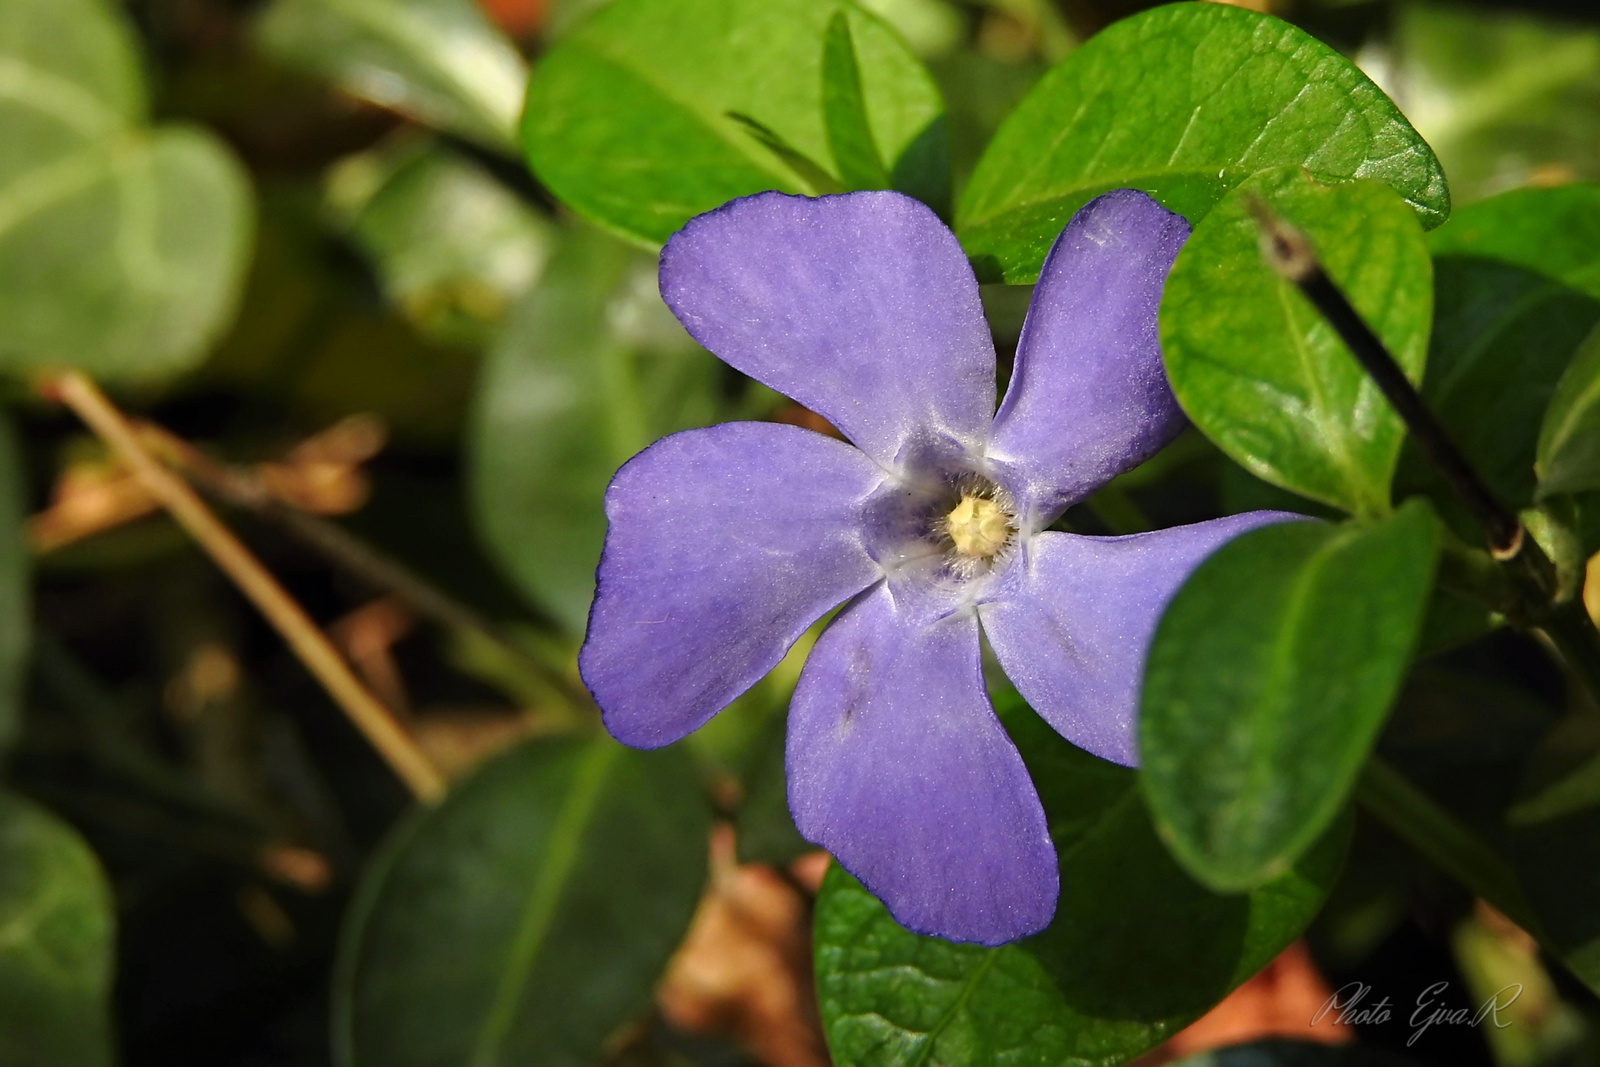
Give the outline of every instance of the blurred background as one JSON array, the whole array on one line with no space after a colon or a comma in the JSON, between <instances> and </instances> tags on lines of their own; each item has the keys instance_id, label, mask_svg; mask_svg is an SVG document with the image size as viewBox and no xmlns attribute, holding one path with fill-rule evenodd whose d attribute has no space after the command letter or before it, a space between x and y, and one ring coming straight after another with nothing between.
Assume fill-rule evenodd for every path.
<instances>
[{"instance_id":1,"label":"blurred background","mask_svg":"<svg viewBox=\"0 0 1600 1067\"><path fill-rule=\"evenodd\" d=\"M196 123L219 135L247 169L254 214L241 297L192 371L116 392L152 446L189 474L448 776L521 741L592 721L574 669L603 521L598 496L616 465L663 432L728 418L771 418L821 428L815 416L746 381L694 347L655 296L654 256L575 220L530 175L511 138L527 66L600 0L486 0L453 69L437 70L400 0L127 0L153 123ZM9 757L10 783L78 830L107 876L115 922L110 1042L128 1066L331 1064L330 1008L341 924L373 853L412 802L407 790L229 582L70 412L10 386L35 591L27 701ZM782 812L781 715L796 668L792 660L692 743L720 821L710 851L711 888L650 1009L608 1042L613 1063L824 1064L809 983L808 893L820 875ZM1252 0L1351 55L1399 104L1442 159L1458 206L1515 187L1600 179L1600 8L1591 0L1482 4L1386 0ZM1527 985L1514 1030L1439 1029L1409 1051L1403 1025L1356 1028L1425 1064L1593 1063L1597 1004L1539 959L1530 941L1375 828L1363 823L1344 879L1311 937L1158 1063L1204 1045L1300 1031L1329 990L1353 979L1407 992L1447 976L1463 1003L1514 979ZM1498 811L1513 771L1563 712L1560 678L1526 639L1502 633L1440 658L1414 683L1384 744L1392 758L1431 753L1412 773L1466 810ZM1134 0L862 0L899 31L944 91L957 188L1000 120L1043 71L1109 22L1150 5ZM1087 532L1116 528L1119 509L1134 508L1158 526L1259 505L1266 491L1195 436L1068 518ZM1014 348L1028 289L985 287L1001 352ZM1503 698L1490 722L1481 710L1487 690ZM1347 1041L1352 1032L1325 1025L1313 1037Z\"/></svg>"}]
</instances>

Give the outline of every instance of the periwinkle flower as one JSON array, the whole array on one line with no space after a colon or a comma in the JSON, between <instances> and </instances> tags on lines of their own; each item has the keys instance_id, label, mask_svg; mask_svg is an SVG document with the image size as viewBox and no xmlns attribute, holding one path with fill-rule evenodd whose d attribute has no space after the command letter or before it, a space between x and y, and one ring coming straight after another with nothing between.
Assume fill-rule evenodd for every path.
<instances>
[{"instance_id":1,"label":"periwinkle flower","mask_svg":"<svg viewBox=\"0 0 1600 1067\"><path fill-rule=\"evenodd\" d=\"M789 803L800 833L829 851L912 931L995 945L1041 930L1052 918L1058 893L1058 864L1035 788L987 698L980 663L980 625L1002 667L1027 701L1068 740L1110 761L1135 763L1134 724L1143 660L1162 608L1202 558L1242 531L1285 516L1260 512L1133 536L1091 538L1046 529L1066 508L1166 445L1185 424L1161 368L1156 319L1162 284L1190 226L1142 193L1124 189L1097 198L1071 220L1045 260L1019 344L1013 378L995 412L996 359L973 274L953 234L922 204L894 192L858 192L814 199L764 192L691 219L662 250L660 293L694 339L734 367L827 417L852 444L781 423L731 423L671 435L623 465L605 495L609 523L580 669L614 737L638 748L665 745L693 731L768 672L812 623L843 602L805 663L790 707L786 757Z\"/></svg>"}]
</instances>

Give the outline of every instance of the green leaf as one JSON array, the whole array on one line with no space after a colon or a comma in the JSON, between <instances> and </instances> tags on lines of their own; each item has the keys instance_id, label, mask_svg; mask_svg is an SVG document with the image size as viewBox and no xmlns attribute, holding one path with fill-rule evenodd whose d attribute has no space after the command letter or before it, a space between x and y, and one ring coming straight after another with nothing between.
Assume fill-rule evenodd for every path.
<instances>
[{"instance_id":1,"label":"green leaf","mask_svg":"<svg viewBox=\"0 0 1600 1067\"><path fill-rule=\"evenodd\" d=\"M874 141L848 18L842 9L830 18L825 32L822 71L822 107L830 151L843 183L850 189L889 189L891 181Z\"/></svg>"},{"instance_id":2,"label":"green leaf","mask_svg":"<svg viewBox=\"0 0 1600 1067\"><path fill-rule=\"evenodd\" d=\"M1574 21L1557 21L1524 11L1410 0L1394 5L1386 79L1397 98L1406 102L1406 114L1439 157L1458 202L1465 203L1502 190L1543 180L1600 177L1600 29Z\"/></svg>"},{"instance_id":3,"label":"green leaf","mask_svg":"<svg viewBox=\"0 0 1600 1067\"><path fill-rule=\"evenodd\" d=\"M256 26L257 41L274 58L331 79L347 92L495 149L512 151L528 73L526 64L510 41L490 23L473 0L277 0L266 9Z\"/></svg>"},{"instance_id":4,"label":"green leaf","mask_svg":"<svg viewBox=\"0 0 1600 1067\"><path fill-rule=\"evenodd\" d=\"M333 1026L337 1059L347 1067L530 1062L574 1067L599 1061L604 1039L648 1006L653 984L690 921L704 881L709 812L692 765L680 749L639 753L603 737L528 741L455 785L441 805L419 811L395 831L367 873L351 906L336 965Z\"/></svg>"},{"instance_id":5,"label":"green leaf","mask_svg":"<svg viewBox=\"0 0 1600 1067\"><path fill-rule=\"evenodd\" d=\"M1369 518L1389 511L1390 484L1404 433L1401 421L1331 327L1291 283L1277 276L1263 261L1248 198L1258 197L1308 235L1322 263L1414 382L1422 377L1431 313L1431 266L1420 225L1395 193L1375 181L1323 187L1293 168L1262 174L1244 183L1199 225L1178 257L1165 288L1160 315L1161 339L1169 376L1180 404L1199 428L1235 460L1261 479Z\"/></svg>"},{"instance_id":6,"label":"green leaf","mask_svg":"<svg viewBox=\"0 0 1600 1067\"><path fill-rule=\"evenodd\" d=\"M825 881L815 913L816 969L820 1004L831 1052L840 1067L932 1064L967 1067L1027 1064L1074 1067L1120 1063L1166 1039L1271 960L1302 931L1320 906L1338 871L1349 826L1340 826L1286 875L1245 895L1222 897L1189 879L1164 850L1138 797L1137 774L1074 749L1013 697L996 701L1040 791L1061 864L1061 895L1054 921L1042 934L998 948L956 944L907 932L854 879L835 866Z\"/></svg>"},{"instance_id":7,"label":"green leaf","mask_svg":"<svg viewBox=\"0 0 1600 1067\"><path fill-rule=\"evenodd\" d=\"M1557 385L1554 396L1544 418L1538 441L1536 466L1540 495L1600 490L1600 328L1590 333Z\"/></svg>"},{"instance_id":8,"label":"green leaf","mask_svg":"<svg viewBox=\"0 0 1600 1067\"><path fill-rule=\"evenodd\" d=\"M1323 832L1343 807L1402 681L1428 603L1438 537L1436 519L1420 499L1378 524L1287 523L1256 530L1226 545L1201 565L1172 601L1159 625L1148 660L1141 706L1140 741L1145 795L1163 838L1184 866L1205 884L1224 890L1247 888L1282 874Z\"/></svg>"},{"instance_id":9,"label":"green leaf","mask_svg":"<svg viewBox=\"0 0 1600 1067\"><path fill-rule=\"evenodd\" d=\"M9 419L0 418L0 751L7 749L16 738L20 729L27 669L31 612L29 577L31 554L26 534L27 487L15 431Z\"/></svg>"},{"instance_id":10,"label":"green leaf","mask_svg":"<svg viewBox=\"0 0 1600 1067\"><path fill-rule=\"evenodd\" d=\"M7 89L0 97L0 247L0 368L19 374L43 367L72 365L107 378L149 378L191 367L230 321L244 272L252 227L249 185L241 167L217 138L199 129L180 127L143 128L145 102L130 35L117 13L101 0L12 0L0 16L0 70Z\"/></svg>"},{"instance_id":11,"label":"green leaf","mask_svg":"<svg viewBox=\"0 0 1600 1067\"><path fill-rule=\"evenodd\" d=\"M1564 963L1594 992L1600 995L1600 911L1594 904L1600 897L1600 807L1590 807L1513 828L1511 839L1517 871L1544 928L1544 941L1560 955Z\"/></svg>"},{"instance_id":12,"label":"green leaf","mask_svg":"<svg viewBox=\"0 0 1600 1067\"><path fill-rule=\"evenodd\" d=\"M1518 190L1463 208L1444 226L1428 236L1437 271L1435 324L1423 394L1479 471L1503 499L1520 508L1532 502L1536 486L1534 471L1538 428L1558 382L1582 340L1600 320L1600 185L1574 185L1556 189ZM1407 484L1426 485L1431 476L1417 455L1403 462L1402 479Z\"/></svg>"},{"instance_id":13,"label":"green leaf","mask_svg":"<svg viewBox=\"0 0 1600 1067\"><path fill-rule=\"evenodd\" d=\"M695 345L659 299L654 258L587 228L569 233L541 282L514 316L483 366L469 438L470 485L476 522L495 557L528 596L575 635L583 634L605 527L602 495L617 467L665 433L714 422L721 414L720 363Z\"/></svg>"},{"instance_id":14,"label":"green leaf","mask_svg":"<svg viewBox=\"0 0 1600 1067\"><path fill-rule=\"evenodd\" d=\"M1140 188L1197 224L1227 192L1260 170L1295 164L1324 179L1370 178L1389 183L1431 227L1449 214L1449 196L1442 171L1428 146L1381 91L1347 59L1297 28L1271 17L1227 5L1183 3L1159 7L1116 23L1073 53L1042 79L998 131L960 198L957 229L983 280L1033 281L1050 245L1077 209L1102 192L1121 187Z\"/></svg>"},{"instance_id":15,"label":"green leaf","mask_svg":"<svg viewBox=\"0 0 1600 1067\"><path fill-rule=\"evenodd\" d=\"M534 172L562 201L601 226L641 243L659 244L691 217L736 197L771 189L812 194L828 191L786 160L829 161L839 140L840 165L864 179L863 132L886 166L894 187L939 207L948 199L948 167L942 103L931 77L891 29L847 0L705 0L688 6L660 0L618 0L593 14L540 60L531 81L523 122L523 144ZM846 55L858 74L859 94L847 86ZM844 30L828 34L836 16Z\"/></svg>"},{"instance_id":16,"label":"green leaf","mask_svg":"<svg viewBox=\"0 0 1600 1067\"><path fill-rule=\"evenodd\" d=\"M76 832L45 810L15 795L0 794L0 1067L109 1067L113 1060L109 1004L112 974L113 914L109 888L95 858Z\"/></svg>"},{"instance_id":17,"label":"green leaf","mask_svg":"<svg viewBox=\"0 0 1600 1067\"><path fill-rule=\"evenodd\" d=\"M371 257L387 296L417 326L440 340L482 344L507 311L537 280L556 242L555 227L481 167L460 154L427 141L406 140L341 160L328 180L328 200L359 246Z\"/></svg>"}]
</instances>

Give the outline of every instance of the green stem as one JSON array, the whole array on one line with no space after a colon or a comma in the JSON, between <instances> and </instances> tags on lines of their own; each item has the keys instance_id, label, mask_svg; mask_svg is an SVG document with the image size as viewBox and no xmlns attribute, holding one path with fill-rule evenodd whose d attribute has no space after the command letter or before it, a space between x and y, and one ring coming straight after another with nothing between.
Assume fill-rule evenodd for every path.
<instances>
[{"instance_id":1,"label":"green stem","mask_svg":"<svg viewBox=\"0 0 1600 1067\"><path fill-rule=\"evenodd\" d=\"M1551 610L1539 623L1539 628L1549 639L1565 662L1573 678L1586 692L1592 705L1600 709L1600 633L1588 614L1581 598L1574 597Z\"/></svg>"},{"instance_id":2,"label":"green stem","mask_svg":"<svg viewBox=\"0 0 1600 1067\"><path fill-rule=\"evenodd\" d=\"M1542 942L1545 938L1542 927L1512 868L1483 839L1377 755L1367 762L1356 788L1356 802L1428 860Z\"/></svg>"}]
</instances>

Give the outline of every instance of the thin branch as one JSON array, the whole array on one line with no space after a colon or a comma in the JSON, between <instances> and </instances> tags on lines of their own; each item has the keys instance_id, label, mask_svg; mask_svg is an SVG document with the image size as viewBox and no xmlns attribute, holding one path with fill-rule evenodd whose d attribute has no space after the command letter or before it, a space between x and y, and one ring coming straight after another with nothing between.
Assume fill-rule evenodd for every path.
<instances>
[{"instance_id":1,"label":"thin branch","mask_svg":"<svg viewBox=\"0 0 1600 1067\"><path fill-rule=\"evenodd\" d=\"M496 647L504 656L557 692L575 709L590 706L588 695L504 636L491 622L408 567L352 535L339 524L297 510L280 501L255 475L214 461L185 440L150 422L137 423L136 432L170 463L215 497L283 526L296 539L375 588L393 593L422 615L451 630L471 633Z\"/></svg>"},{"instance_id":2,"label":"thin branch","mask_svg":"<svg viewBox=\"0 0 1600 1067\"><path fill-rule=\"evenodd\" d=\"M188 484L161 465L144 449L125 417L86 375L73 370L48 379L43 391L67 405L136 473L147 489L191 535L254 604L416 797L426 801L438 800L446 790L444 778L386 708L366 690L323 633L233 533L216 517Z\"/></svg>"}]
</instances>

